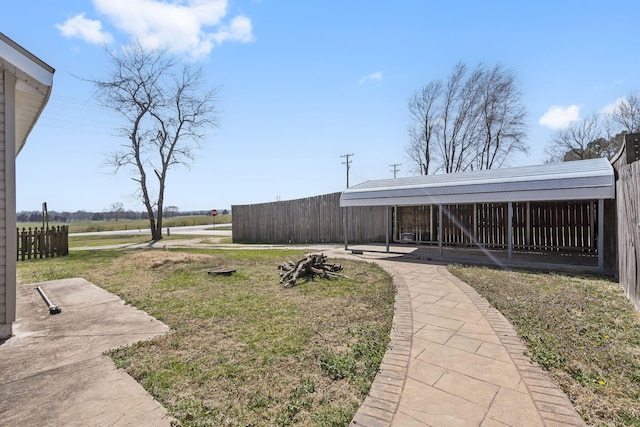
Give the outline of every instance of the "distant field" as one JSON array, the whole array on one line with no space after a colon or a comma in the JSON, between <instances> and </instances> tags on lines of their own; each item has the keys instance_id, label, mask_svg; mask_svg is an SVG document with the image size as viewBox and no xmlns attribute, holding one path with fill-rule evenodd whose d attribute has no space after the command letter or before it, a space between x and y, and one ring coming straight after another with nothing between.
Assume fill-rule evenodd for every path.
<instances>
[{"instance_id":1,"label":"distant field","mask_svg":"<svg viewBox=\"0 0 640 427\"><path fill-rule=\"evenodd\" d=\"M49 226L56 226L65 225L69 226L70 233L91 232L106 231L149 229L149 220L107 220L105 221L74 221L65 223L53 222L49 222ZM203 216L182 216L171 218L163 218L163 227L172 227L232 223L231 215L219 215L215 217L201 215ZM42 227L42 222L18 222L17 228Z\"/></svg>"}]
</instances>

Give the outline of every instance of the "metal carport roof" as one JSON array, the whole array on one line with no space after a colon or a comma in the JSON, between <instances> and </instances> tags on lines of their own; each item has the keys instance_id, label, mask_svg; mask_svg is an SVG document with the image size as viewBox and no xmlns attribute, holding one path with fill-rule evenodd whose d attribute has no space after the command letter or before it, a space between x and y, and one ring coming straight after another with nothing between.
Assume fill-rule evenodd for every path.
<instances>
[{"instance_id":1,"label":"metal carport roof","mask_svg":"<svg viewBox=\"0 0 640 427\"><path fill-rule=\"evenodd\" d=\"M359 206L380 206L504 202L570 200L605 199L615 199L615 181L614 170L607 158L593 159L560 163L446 174L369 181L350 187L343 192L340 199L340 207Z\"/></svg>"}]
</instances>

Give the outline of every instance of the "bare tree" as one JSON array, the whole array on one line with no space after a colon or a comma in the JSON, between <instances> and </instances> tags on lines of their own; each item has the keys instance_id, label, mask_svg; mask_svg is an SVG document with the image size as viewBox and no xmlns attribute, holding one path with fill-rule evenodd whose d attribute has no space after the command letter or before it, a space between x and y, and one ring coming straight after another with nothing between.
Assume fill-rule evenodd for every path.
<instances>
[{"instance_id":1,"label":"bare tree","mask_svg":"<svg viewBox=\"0 0 640 427\"><path fill-rule=\"evenodd\" d=\"M612 114L612 120L621 126L622 130L628 133L636 133L640 132L640 94L630 94L617 105Z\"/></svg>"},{"instance_id":2,"label":"bare tree","mask_svg":"<svg viewBox=\"0 0 640 427\"><path fill-rule=\"evenodd\" d=\"M612 137L601 137L590 142L587 146L588 152L593 153L593 158L602 157L612 159L622 146L625 139L626 131L623 131Z\"/></svg>"},{"instance_id":3,"label":"bare tree","mask_svg":"<svg viewBox=\"0 0 640 427\"><path fill-rule=\"evenodd\" d=\"M594 112L592 116L577 122L572 123L567 127L556 131L552 134L550 143L546 149L548 162L560 162L604 157L611 158L618 150L624 138L624 132L620 133L616 135L612 135L612 124L610 118Z\"/></svg>"},{"instance_id":4,"label":"bare tree","mask_svg":"<svg viewBox=\"0 0 640 427\"><path fill-rule=\"evenodd\" d=\"M432 144L435 137L434 134L439 131L438 127L441 123L438 119L438 112L436 104L442 92L442 84L438 81L434 81L425 86L421 91L417 91L409 101L409 111L414 124L410 131L411 142L406 149L407 154L417 167L418 172L422 175L428 175L433 161L438 161L435 159L436 153L432 148Z\"/></svg>"},{"instance_id":5,"label":"bare tree","mask_svg":"<svg viewBox=\"0 0 640 427\"><path fill-rule=\"evenodd\" d=\"M123 50L118 54L110 53L111 67L108 77L103 80L90 80L96 88L97 99L106 107L116 112L123 118L124 124L118 131L127 141L121 145L121 149L110 154L107 161L115 173L124 168L133 171L133 180L139 184L138 195L146 208L153 241L162 239L162 227L164 196L168 171L175 166L184 165L188 166L193 162L195 150L200 147L206 129L217 126L215 105L217 90L203 88L204 83L201 70L190 64L182 64L164 48L148 49L137 43Z\"/></svg>"},{"instance_id":6,"label":"bare tree","mask_svg":"<svg viewBox=\"0 0 640 427\"><path fill-rule=\"evenodd\" d=\"M177 216L179 209L177 206L168 206L166 207L165 208L165 213L164 215L169 218L171 218Z\"/></svg>"},{"instance_id":7,"label":"bare tree","mask_svg":"<svg viewBox=\"0 0 640 427\"><path fill-rule=\"evenodd\" d=\"M124 210L123 203L119 202L113 202L110 207L114 217L115 221L118 221L119 216Z\"/></svg>"},{"instance_id":8,"label":"bare tree","mask_svg":"<svg viewBox=\"0 0 640 427\"><path fill-rule=\"evenodd\" d=\"M448 173L476 169L489 169L503 164L511 154L517 151L526 152L528 148L526 142L525 111L520 99L521 94L516 85L514 72L499 64L490 69L480 64L471 72L465 64L457 63L445 82L435 79L413 95L409 102L412 125L409 130L410 142L406 148L407 154L416 166L415 170L421 174L440 172Z\"/></svg>"},{"instance_id":9,"label":"bare tree","mask_svg":"<svg viewBox=\"0 0 640 427\"><path fill-rule=\"evenodd\" d=\"M442 168L445 173L458 172L468 170L470 163L470 153L477 139L478 125L478 106L479 94L477 86L482 74L479 67L465 80L467 69L466 65L460 63L455 66L445 86L444 99L441 119L443 123L439 135L440 149L443 160Z\"/></svg>"},{"instance_id":10,"label":"bare tree","mask_svg":"<svg viewBox=\"0 0 640 427\"><path fill-rule=\"evenodd\" d=\"M526 143L526 111L521 102L521 93L517 86L514 73L499 64L490 69L484 71L480 83L480 113L482 133L475 161L476 169L489 169L502 166L512 152L528 152L528 147Z\"/></svg>"}]
</instances>

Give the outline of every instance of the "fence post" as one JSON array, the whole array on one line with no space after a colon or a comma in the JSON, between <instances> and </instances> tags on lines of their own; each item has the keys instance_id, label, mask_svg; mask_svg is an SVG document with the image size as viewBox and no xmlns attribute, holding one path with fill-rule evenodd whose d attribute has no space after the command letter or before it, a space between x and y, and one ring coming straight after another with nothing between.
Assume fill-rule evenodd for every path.
<instances>
[{"instance_id":1,"label":"fence post","mask_svg":"<svg viewBox=\"0 0 640 427\"><path fill-rule=\"evenodd\" d=\"M68 239L68 226L62 226L63 228L63 233L64 235L62 241L63 253L61 254L67 256L69 252Z\"/></svg>"},{"instance_id":2,"label":"fence post","mask_svg":"<svg viewBox=\"0 0 640 427\"><path fill-rule=\"evenodd\" d=\"M598 268L600 271L604 271L604 208L604 199L598 199L597 222L598 231L597 244L598 264Z\"/></svg>"}]
</instances>

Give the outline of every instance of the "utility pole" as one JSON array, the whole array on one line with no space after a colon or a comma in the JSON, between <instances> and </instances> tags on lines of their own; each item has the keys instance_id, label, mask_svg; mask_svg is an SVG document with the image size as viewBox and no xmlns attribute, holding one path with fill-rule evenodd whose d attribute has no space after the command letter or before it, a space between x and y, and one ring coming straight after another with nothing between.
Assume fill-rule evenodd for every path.
<instances>
[{"instance_id":1,"label":"utility pole","mask_svg":"<svg viewBox=\"0 0 640 427\"><path fill-rule=\"evenodd\" d=\"M393 171L392 169L394 176L394 180L397 176L397 173L399 170L398 166L402 165L400 164L391 164L390 167L393 167Z\"/></svg>"},{"instance_id":2,"label":"utility pole","mask_svg":"<svg viewBox=\"0 0 640 427\"><path fill-rule=\"evenodd\" d=\"M341 163L346 165L346 176L347 188L349 188L349 173L350 165L352 161L349 158L355 154L352 154L354 153L342 155L339 157L346 158L346 160Z\"/></svg>"}]
</instances>

